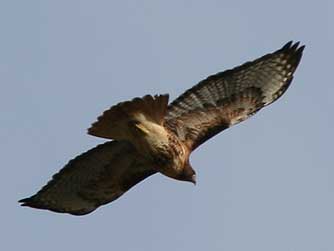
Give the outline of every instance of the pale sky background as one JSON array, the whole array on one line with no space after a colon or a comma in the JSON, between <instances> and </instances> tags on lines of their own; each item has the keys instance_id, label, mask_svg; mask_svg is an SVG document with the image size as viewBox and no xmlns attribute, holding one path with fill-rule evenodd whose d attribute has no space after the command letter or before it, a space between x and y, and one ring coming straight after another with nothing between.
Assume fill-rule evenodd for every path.
<instances>
[{"instance_id":1,"label":"pale sky background","mask_svg":"<svg viewBox=\"0 0 334 251\"><path fill-rule=\"evenodd\" d=\"M1 197L0 250L62 250L177 251L181 250L272 251L334 251L334 165L333 136L334 124L333 41L334 8L331 1L259 1L124 1L63 1L12 1L0 2L0 78L1 82L0 103L1 115L0 148L2 155L0 191ZM220 134L197 150L191 157L192 164L197 171L198 184L182 183L156 174L134 188L118 200L86 216L79 217L20 207L17 200L34 194L70 159L104 141L86 134L86 128L106 109L118 102L147 94L170 93L172 99L209 75L238 65L278 49L289 40L301 41L306 47L303 58L290 88L280 100L248 120Z\"/></svg>"}]
</instances>

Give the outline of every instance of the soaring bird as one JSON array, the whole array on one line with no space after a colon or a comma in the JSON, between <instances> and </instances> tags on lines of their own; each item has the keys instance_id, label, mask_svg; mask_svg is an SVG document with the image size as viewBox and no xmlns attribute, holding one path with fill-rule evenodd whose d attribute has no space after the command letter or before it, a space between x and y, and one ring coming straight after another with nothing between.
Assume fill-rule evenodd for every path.
<instances>
[{"instance_id":1,"label":"soaring bird","mask_svg":"<svg viewBox=\"0 0 334 251\"><path fill-rule=\"evenodd\" d=\"M112 140L98 146L69 161L41 190L31 197L20 200L23 206L76 215L82 215L90 213L102 205L114 201L139 182L154 174L159 173L177 180L196 183L196 174L189 161L190 154L203 143L220 132L248 118L283 95L291 83L295 71L301 59L304 47L290 41L278 50L229 70L212 75L186 91L172 102L168 104L169 95L148 95L120 103L105 111L88 130L88 134Z\"/></svg>"}]
</instances>

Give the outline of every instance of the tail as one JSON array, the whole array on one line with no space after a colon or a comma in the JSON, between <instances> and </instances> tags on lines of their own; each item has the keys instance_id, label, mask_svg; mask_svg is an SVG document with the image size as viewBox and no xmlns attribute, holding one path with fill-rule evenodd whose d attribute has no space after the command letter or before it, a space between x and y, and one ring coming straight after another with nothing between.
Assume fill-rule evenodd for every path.
<instances>
[{"instance_id":1,"label":"tail","mask_svg":"<svg viewBox=\"0 0 334 251\"><path fill-rule=\"evenodd\" d=\"M151 95L147 95L141 98L134 98L133 100L119 103L103 113L98 119L88 130L88 134L95 136L109 139L122 140L126 140L130 138L130 131L128 130L131 123L139 123L143 120L145 120L158 125L163 125L164 119L167 109L169 96L166 94L164 95L155 95L153 98Z\"/></svg>"}]
</instances>

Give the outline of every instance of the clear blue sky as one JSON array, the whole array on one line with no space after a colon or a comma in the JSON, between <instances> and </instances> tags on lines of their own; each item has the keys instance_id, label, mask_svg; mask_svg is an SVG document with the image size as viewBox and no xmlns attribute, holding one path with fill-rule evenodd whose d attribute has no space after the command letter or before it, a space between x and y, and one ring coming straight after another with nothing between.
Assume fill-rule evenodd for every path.
<instances>
[{"instance_id":1,"label":"clear blue sky","mask_svg":"<svg viewBox=\"0 0 334 251\"><path fill-rule=\"evenodd\" d=\"M0 147L1 153L1 250L57 250L184 251L220 250L233 251L334 251L334 165L333 149L334 109L333 58L333 4L328 1L258 1L87 1L14 1L2 1L0 8L0 45L1 114ZM103 110L120 101L147 94L168 93L174 98L206 76L235 66L277 49L290 40L299 40L306 45L305 53L292 85L283 98L245 122L220 134L197 150L190 160L197 171L197 187L156 175L137 186L118 200L84 217L77 217L19 207L17 200L34 193L71 158L104 141L87 135L85 130Z\"/></svg>"}]
</instances>

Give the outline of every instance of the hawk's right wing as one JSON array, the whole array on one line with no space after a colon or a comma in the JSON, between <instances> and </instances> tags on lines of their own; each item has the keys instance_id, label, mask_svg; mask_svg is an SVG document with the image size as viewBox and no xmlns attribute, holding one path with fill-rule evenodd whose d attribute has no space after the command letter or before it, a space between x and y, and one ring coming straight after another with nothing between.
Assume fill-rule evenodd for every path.
<instances>
[{"instance_id":1,"label":"hawk's right wing","mask_svg":"<svg viewBox=\"0 0 334 251\"><path fill-rule=\"evenodd\" d=\"M200 145L223 130L228 128L246 119L264 107L270 104L282 96L289 86L293 78L293 75L302 57L304 46L299 46L299 42L294 44L290 41L280 49L252 61L245 63L240 66L210 76L185 92L169 105L166 117L166 126L176 134L188 146L190 150L194 150Z\"/></svg>"},{"instance_id":2,"label":"hawk's right wing","mask_svg":"<svg viewBox=\"0 0 334 251\"><path fill-rule=\"evenodd\" d=\"M111 141L98 146L86 152L72 160L58 173L54 175L51 181L36 194L28 198L20 200L23 206L27 206L42 209L47 209L52 211L77 215L82 215L90 213L100 206L111 202L119 197L133 186L156 172L156 171L145 163L132 144L126 141Z\"/></svg>"}]
</instances>

